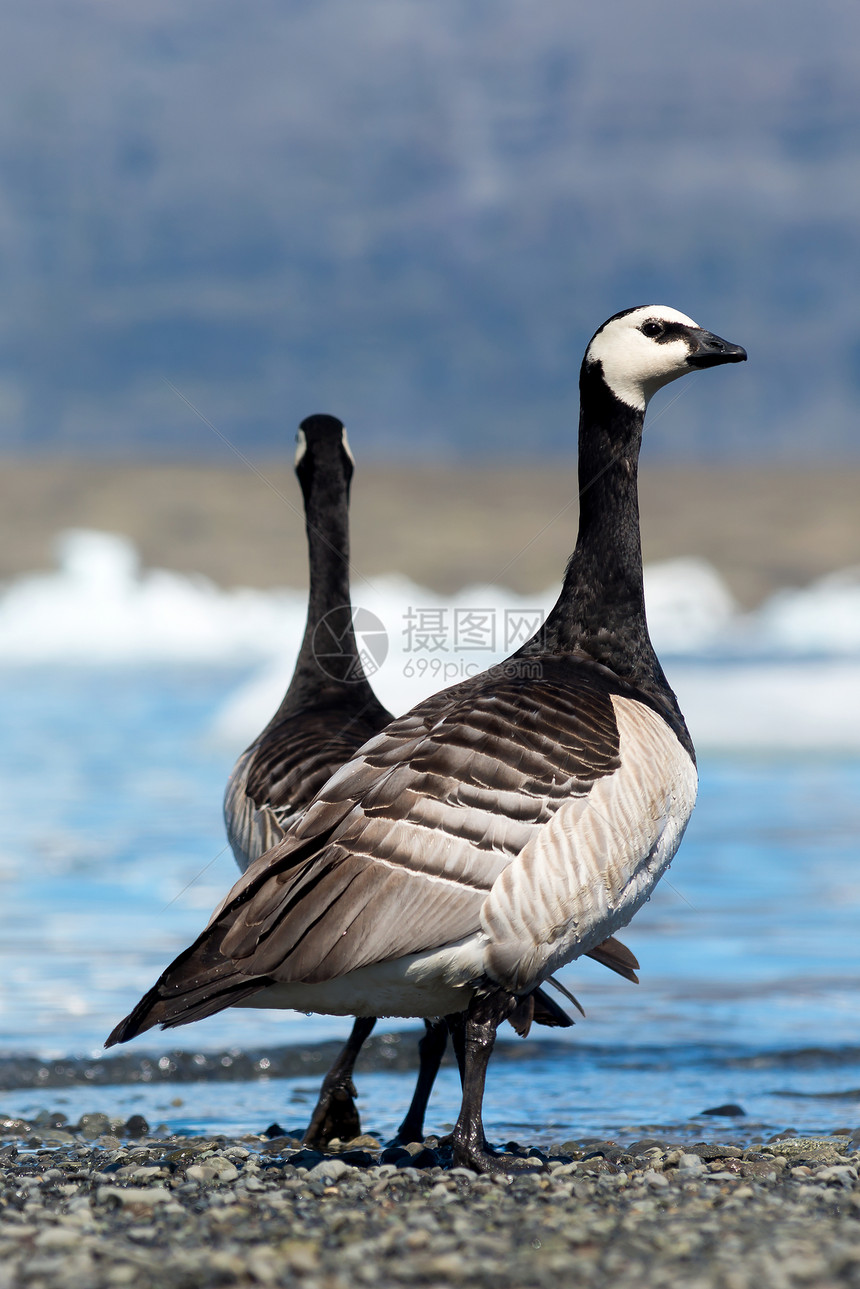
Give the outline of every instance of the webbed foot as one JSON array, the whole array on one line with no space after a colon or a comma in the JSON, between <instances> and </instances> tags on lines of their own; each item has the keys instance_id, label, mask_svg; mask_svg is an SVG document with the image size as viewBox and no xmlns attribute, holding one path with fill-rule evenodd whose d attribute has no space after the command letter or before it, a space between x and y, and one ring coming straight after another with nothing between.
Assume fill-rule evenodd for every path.
<instances>
[{"instance_id":1,"label":"webbed foot","mask_svg":"<svg viewBox=\"0 0 860 1289\"><path fill-rule=\"evenodd\" d=\"M501 1152L497 1153L490 1148L485 1141L482 1148L473 1145L455 1141L453 1151L453 1167L465 1167L481 1174L509 1175L542 1173L547 1171L546 1165L539 1158L517 1156Z\"/></svg>"},{"instance_id":2,"label":"webbed foot","mask_svg":"<svg viewBox=\"0 0 860 1289\"><path fill-rule=\"evenodd\" d=\"M302 1143L308 1147L324 1148L334 1137L347 1141L359 1136L361 1132L360 1118L355 1102L356 1091L352 1079L348 1079L328 1087L324 1084Z\"/></svg>"}]
</instances>

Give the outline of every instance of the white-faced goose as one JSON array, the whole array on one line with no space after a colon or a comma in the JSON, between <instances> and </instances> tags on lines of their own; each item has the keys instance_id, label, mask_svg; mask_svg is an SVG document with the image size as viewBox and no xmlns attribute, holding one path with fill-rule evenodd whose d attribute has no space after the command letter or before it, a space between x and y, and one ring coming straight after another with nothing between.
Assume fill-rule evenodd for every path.
<instances>
[{"instance_id":1,"label":"white-faced goose","mask_svg":"<svg viewBox=\"0 0 860 1289\"><path fill-rule=\"evenodd\" d=\"M643 596L636 470L646 405L655 390L693 369L744 360L745 351L714 336L674 310L656 306L630 310L604 323L587 348L581 374L579 535L558 600L542 631L503 664L428 699L385 728L331 778L287 836L239 881L203 933L170 967L107 1041L122 1042L158 1023L174 1027L234 1005L293 1008L334 1014L416 1016L464 1013L465 1057L463 1100L453 1137L455 1162L482 1171L509 1172L525 1163L486 1148L481 1113L485 1077L497 1027L551 972L592 949L631 919L649 895L677 849L693 807L697 783L693 745L648 637Z\"/></svg>"},{"instance_id":2,"label":"white-faced goose","mask_svg":"<svg viewBox=\"0 0 860 1289\"><path fill-rule=\"evenodd\" d=\"M295 466L304 501L309 560L309 597L306 627L291 683L273 719L238 759L229 778L223 807L227 832L238 866L244 871L281 840L333 773L393 718L377 698L365 674L355 636L349 577L349 495L354 463L343 424L333 416L317 415L306 418L299 427ZM307 1144L324 1145L334 1136L345 1140L359 1135L360 1125L352 1079L357 1056L375 1024L374 1017L360 1017L325 1079L305 1136ZM420 1140L427 1103L447 1041L448 1027L444 1021L428 1021L420 1047L420 1069L415 1095L395 1140ZM511 1019L522 1033L533 1019L552 1026L571 1023L565 1013L538 990ZM632 979L637 963L623 946L613 941L596 952L600 960Z\"/></svg>"}]
</instances>

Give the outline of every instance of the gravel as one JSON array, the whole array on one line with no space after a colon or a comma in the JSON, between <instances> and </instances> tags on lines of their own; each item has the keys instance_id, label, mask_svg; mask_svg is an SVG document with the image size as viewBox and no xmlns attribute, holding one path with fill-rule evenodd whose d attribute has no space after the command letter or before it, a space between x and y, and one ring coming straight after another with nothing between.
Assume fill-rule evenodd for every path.
<instances>
[{"instance_id":1,"label":"gravel","mask_svg":"<svg viewBox=\"0 0 860 1289\"><path fill-rule=\"evenodd\" d=\"M434 1138L387 1151L371 1136L335 1144L325 1156L288 1136L191 1137L152 1132L139 1115L125 1122L90 1113L71 1126L59 1115L41 1114L36 1121L0 1119L0 1287L175 1287L298 1285L305 1289L351 1289L355 1285L553 1286L570 1281L580 1286L717 1286L721 1289L860 1286L860 1133L820 1138L787 1137L749 1147L718 1143L681 1144L650 1138L626 1142L562 1142L543 1151L509 1142L509 1148L535 1159L535 1174L489 1178L449 1166L445 1148Z\"/></svg>"}]
</instances>

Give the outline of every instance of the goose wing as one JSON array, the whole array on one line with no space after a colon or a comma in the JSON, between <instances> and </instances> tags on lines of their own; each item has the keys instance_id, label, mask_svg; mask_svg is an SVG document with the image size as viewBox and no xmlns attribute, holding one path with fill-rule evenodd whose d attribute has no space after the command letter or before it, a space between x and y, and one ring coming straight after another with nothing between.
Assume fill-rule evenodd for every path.
<instances>
[{"instance_id":1,"label":"goose wing","mask_svg":"<svg viewBox=\"0 0 860 1289\"><path fill-rule=\"evenodd\" d=\"M333 776L283 842L248 868L194 946L181 955L116 1034L115 1042L157 1022L176 1024L210 1013L274 981L317 982L333 979L363 966L424 952L474 935L482 929L482 911L501 875L524 853L543 855L536 842L568 803L585 802L600 783L619 781L621 743L612 695L625 688L602 668L568 657L541 659L541 678L520 674L483 675L433 697L390 725ZM583 925L580 952L588 952L615 929L608 925L602 934L590 936ZM563 851L578 847L575 827L561 831ZM523 880L543 880L539 862L523 870ZM583 870L591 879L601 863L598 854ZM611 793L602 808L613 810Z\"/></svg>"},{"instance_id":2,"label":"goose wing","mask_svg":"<svg viewBox=\"0 0 860 1289\"><path fill-rule=\"evenodd\" d=\"M377 703L371 708L354 712L319 706L304 709L269 729L239 757L228 781L224 802L224 815L228 838L239 867L244 871L251 862L277 844L332 774L366 742L393 718Z\"/></svg>"}]
</instances>

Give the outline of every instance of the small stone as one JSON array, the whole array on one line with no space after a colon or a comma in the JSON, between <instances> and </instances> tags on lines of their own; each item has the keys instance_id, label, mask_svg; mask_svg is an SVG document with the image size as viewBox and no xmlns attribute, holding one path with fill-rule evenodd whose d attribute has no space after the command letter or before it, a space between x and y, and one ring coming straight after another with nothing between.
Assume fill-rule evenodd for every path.
<instances>
[{"instance_id":1,"label":"small stone","mask_svg":"<svg viewBox=\"0 0 860 1289\"><path fill-rule=\"evenodd\" d=\"M324 1160L322 1152L309 1149L303 1149L288 1158L285 1162L296 1168L311 1169Z\"/></svg>"},{"instance_id":2,"label":"small stone","mask_svg":"<svg viewBox=\"0 0 860 1289\"><path fill-rule=\"evenodd\" d=\"M746 1160L742 1163L741 1170L741 1175L745 1178L762 1178L771 1177L776 1175L777 1167L775 1161L771 1160Z\"/></svg>"},{"instance_id":3,"label":"small stone","mask_svg":"<svg viewBox=\"0 0 860 1289\"><path fill-rule=\"evenodd\" d=\"M696 1154L690 1153L682 1153L677 1163L678 1172L682 1171L687 1174L703 1173L705 1170L705 1165L701 1158Z\"/></svg>"},{"instance_id":4,"label":"small stone","mask_svg":"<svg viewBox=\"0 0 860 1289\"><path fill-rule=\"evenodd\" d=\"M319 1252L317 1247L313 1242L298 1240L287 1240L278 1245L275 1251L279 1257L292 1271L300 1273L313 1273L319 1265Z\"/></svg>"},{"instance_id":5,"label":"small stone","mask_svg":"<svg viewBox=\"0 0 860 1289\"><path fill-rule=\"evenodd\" d=\"M816 1169L814 1174L816 1182L837 1182L847 1189L851 1189L858 1176L857 1169L849 1165L833 1165Z\"/></svg>"},{"instance_id":6,"label":"small stone","mask_svg":"<svg viewBox=\"0 0 860 1289\"><path fill-rule=\"evenodd\" d=\"M395 1146L390 1146L383 1150L380 1156L380 1164L407 1165L411 1163L411 1154L405 1147Z\"/></svg>"},{"instance_id":7,"label":"small stone","mask_svg":"<svg viewBox=\"0 0 860 1289\"><path fill-rule=\"evenodd\" d=\"M648 1170L643 1175L643 1181L649 1187L656 1190L660 1189L667 1188L669 1184L668 1178L663 1173L659 1173L653 1170Z\"/></svg>"},{"instance_id":8,"label":"small stone","mask_svg":"<svg viewBox=\"0 0 860 1289\"><path fill-rule=\"evenodd\" d=\"M76 1130L80 1136L92 1140L96 1139L110 1133L111 1126L109 1117L105 1114L99 1113L91 1113L82 1116Z\"/></svg>"},{"instance_id":9,"label":"small stone","mask_svg":"<svg viewBox=\"0 0 860 1289\"><path fill-rule=\"evenodd\" d=\"M36 1246L42 1251L51 1250L62 1250L71 1248L79 1244L81 1238L80 1231L74 1228L66 1227L50 1227L40 1232L35 1241Z\"/></svg>"},{"instance_id":10,"label":"small stone","mask_svg":"<svg viewBox=\"0 0 860 1289\"><path fill-rule=\"evenodd\" d=\"M332 1184L351 1171L350 1166L338 1157L324 1160L310 1169L307 1175L309 1179L322 1181L328 1184Z\"/></svg>"},{"instance_id":11,"label":"small stone","mask_svg":"<svg viewBox=\"0 0 860 1289\"><path fill-rule=\"evenodd\" d=\"M411 1156L411 1166L417 1170L430 1168L439 1166L439 1157L435 1151L426 1147L422 1147L420 1151Z\"/></svg>"},{"instance_id":12,"label":"small stone","mask_svg":"<svg viewBox=\"0 0 860 1289\"><path fill-rule=\"evenodd\" d=\"M815 1159L830 1156L843 1156L848 1153L846 1139L839 1137L795 1138L784 1137L771 1140L762 1149L763 1154L781 1154L790 1159Z\"/></svg>"},{"instance_id":13,"label":"small stone","mask_svg":"<svg viewBox=\"0 0 860 1289\"><path fill-rule=\"evenodd\" d=\"M220 1156L213 1156L200 1163L192 1165L186 1169L186 1176L188 1180L201 1182L216 1181L223 1183L235 1181L238 1176L238 1169L228 1160Z\"/></svg>"},{"instance_id":14,"label":"small stone","mask_svg":"<svg viewBox=\"0 0 860 1289\"><path fill-rule=\"evenodd\" d=\"M372 1167L375 1161L372 1155L367 1151L359 1149L350 1149L344 1151L339 1157L344 1163L356 1168L365 1169Z\"/></svg>"},{"instance_id":15,"label":"small stone","mask_svg":"<svg viewBox=\"0 0 860 1289\"><path fill-rule=\"evenodd\" d=\"M279 1154L286 1150L302 1150L302 1141L292 1136L275 1136L267 1141L267 1142L262 1148L262 1153L269 1155Z\"/></svg>"},{"instance_id":16,"label":"small stone","mask_svg":"<svg viewBox=\"0 0 860 1289\"><path fill-rule=\"evenodd\" d=\"M698 1155L706 1163L716 1160L731 1159L740 1159L744 1152L738 1147L719 1144L698 1143L687 1148L687 1152Z\"/></svg>"},{"instance_id":17,"label":"small stone","mask_svg":"<svg viewBox=\"0 0 860 1289\"><path fill-rule=\"evenodd\" d=\"M55 1148L74 1144L76 1139L72 1133L56 1129L51 1129L45 1133L43 1139L46 1146Z\"/></svg>"},{"instance_id":18,"label":"small stone","mask_svg":"<svg viewBox=\"0 0 860 1289\"><path fill-rule=\"evenodd\" d=\"M103 1204L112 1201L121 1206L128 1207L150 1208L164 1203L171 1202L173 1198L169 1191L154 1187L140 1188L105 1186L100 1186L96 1193L97 1203Z\"/></svg>"},{"instance_id":19,"label":"small stone","mask_svg":"<svg viewBox=\"0 0 860 1289\"><path fill-rule=\"evenodd\" d=\"M128 1118L124 1125L122 1130L125 1135L132 1138L138 1138L146 1136L149 1132L149 1125L147 1120L141 1114L134 1114Z\"/></svg>"}]
</instances>

